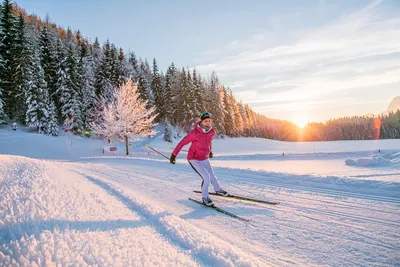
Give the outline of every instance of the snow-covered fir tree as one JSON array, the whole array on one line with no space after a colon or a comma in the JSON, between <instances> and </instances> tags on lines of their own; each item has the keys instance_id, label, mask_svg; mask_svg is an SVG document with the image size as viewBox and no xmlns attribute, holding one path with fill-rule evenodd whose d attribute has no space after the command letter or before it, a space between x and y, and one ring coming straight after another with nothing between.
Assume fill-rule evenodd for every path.
<instances>
[{"instance_id":1,"label":"snow-covered fir tree","mask_svg":"<svg viewBox=\"0 0 400 267\"><path fill-rule=\"evenodd\" d=\"M224 113L223 104L220 96L219 91L221 87L219 80L215 72L214 71L211 75L206 91L206 96L205 94L206 99L205 103L207 111L211 112L213 119L213 126L216 130L218 134L225 134L224 121Z\"/></svg>"},{"instance_id":2,"label":"snow-covered fir tree","mask_svg":"<svg viewBox=\"0 0 400 267\"><path fill-rule=\"evenodd\" d=\"M129 55L129 60L128 58L129 64L130 75L133 82L136 83L138 82L139 75L139 71L140 65L139 67L139 62L135 54L136 53L131 52Z\"/></svg>"},{"instance_id":3,"label":"snow-covered fir tree","mask_svg":"<svg viewBox=\"0 0 400 267\"><path fill-rule=\"evenodd\" d=\"M168 68L166 74L165 73L164 94L164 102L165 108L164 106L165 116L169 122L173 122L175 121L173 117L174 115L175 106L179 104L174 101L177 92L178 82L177 71L173 62Z\"/></svg>"},{"instance_id":4,"label":"snow-covered fir tree","mask_svg":"<svg viewBox=\"0 0 400 267\"><path fill-rule=\"evenodd\" d=\"M156 113L159 114L156 120L158 122L163 121L161 120L165 118L165 114L164 107L165 107L164 100L164 89L163 87L161 75L160 75L156 60L154 58L153 63L153 74L151 84L151 89L153 93L154 97L154 105Z\"/></svg>"},{"instance_id":5,"label":"snow-covered fir tree","mask_svg":"<svg viewBox=\"0 0 400 267\"><path fill-rule=\"evenodd\" d=\"M127 82L127 80L133 76L133 68L128 61L122 48L119 49L118 62L119 66L118 73L119 71L118 78L118 87Z\"/></svg>"},{"instance_id":6,"label":"snow-covered fir tree","mask_svg":"<svg viewBox=\"0 0 400 267\"><path fill-rule=\"evenodd\" d=\"M41 133L48 133L48 91L46 83L44 79L44 72L40 64L39 56L37 52L33 50L32 61L30 65L32 75L30 85L27 89L25 98L27 107L26 116L25 122L28 128L34 129Z\"/></svg>"},{"instance_id":7,"label":"snow-covered fir tree","mask_svg":"<svg viewBox=\"0 0 400 267\"><path fill-rule=\"evenodd\" d=\"M99 65L96 69L95 76L95 82L96 94L99 98L108 103L113 101L113 92L114 88L112 82L112 57L111 46L109 40L107 40L103 47L102 59Z\"/></svg>"},{"instance_id":8,"label":"snow-covered fir tree","mask_svg":"<svg viewBox=\"0 0 400 267\"><path fill-rule=\"evenodd\" d=\"M138 78L138 84L137 84L140 97L141 100L146 102L147 104L147 108L148 108L152 107L154 103L153 98L153 96L151 90L151 83L152 75L151 71L148 67L148 65L147 61L144 61L140 60L140 64ZM150 76L149 74L150 71Z\"/></svg>"},{"instance_id":9,"label":"snow-covered fir tree","mask_svg":"<svg viewBox=\"0 0 400 267\"><path fill-rule=\"evenodd\" d=\"M58 126L57 113L55 105L53 99L52 100L49 96L48 101L47 107L48 109L48 115L46 129L47 134L54 136L58 136L59 127Z\"/></svg>"},{"instance_id":10,"label":"snow-covered fir tree","mask_svg":"<svg viewBox=\"0 0 400 267\"><path fill-rule=\"evenodd\" d=\"M241 136L243 132L243 123L242 116L240 110L240 108L236 100L233 95L232 91L230 89L230 96L232 104L233 114L235 126L234 129L234 134L237 136Z\"/></svg>"},{"instance_id":11,"label":"snow-covered fir tree","mask_svg":"<svg viewBox=\"0 0 400 267\"><path fill-rule=\"evenodd\" d=\"M192 100L190 96L189 87L186 70L183 67L179 74L179 86L174 94L173 98L174 106L174 113L173 117L176 124L188 131L190 127L191 105Z\"/></svg>"},{"instance_id":12,"label":"snow-covered fir tree","mask_svg":"<svg viewBox=\"0 0 400 267\"><path fill-rule=\"evenodd\" d=\"M67 100L70 98L69 93L66 88L66 76L67 78L66 69L66 56L64 50L64 46L60 38L58 38L56 44L56 63L57 61L56 70L56 92L59 98L60 103L60 107L58 111L57 110L59 121L62 122L65 120L66 116L64 112L66 111L65 106L67 104Z\"/></svg>"},{"instance_id":13,"label":"snow-covered fir tree","mask_svg":"<svg viewBox=\"0 0 400 267\"><path fill-rule=\"evenodd\" d=\"M56 87L57 79L56 73L57 69L56 54L56 50L52 42L50 34L48 29L48 25L45 25L42 30L39 41L40 49L40 57L41 65L43 69L44 73L44 78L46 82L49 93L50 96L55 103L58 108L60 107L59 98Z\"/></svg>"},{"instance_id":14,"label":"snow-covered fir tree","mask_svg":"<svg viewBox=\"0 0 400 267\"><path fill-rule=\"evenodd\" d=\"M2 96L4 103L3 107L5 114L9 119L13 119L16 109L16 93L13 86L13 75L15 71L15 65L13 61L16 55L15 47L16 25L16 20L13 9L12 2L8 0L4 0L2 4L0 22L0 90L2 90Z\"/></svg>"},{"instance_id":15,"label":"snow-covered fir tree","mask_svg":"<svg viewBox=\"0 0 400 267\"><path fill-rule=\"evenodd\" d=\"M203 100L203 95L204 91L202 87L202 85L201 76L197 74L196 70L194 69L193 68L192 80L192 84L194 101L194 112L195 114L199 114L205 111Z\"/></svg>"},{"instance_id":16,"label":"snow-covered fir tree","mask_svg":"<svg viewBox=\"0 0 400 267\"><path fill-rule=\"evenodd\" d=\"M95 91L94 62L91 52L88 47L88 43L86 40L82 39L79 46L78 67L79 76L81 80L80 93L82 100L80 107L81 109L81 115L83 127L84 131L85 130L89 129L90 122L93 120L93 116L94 108L97 102Z\"/></svg>"},{"instance_id":17,"label":"snow-covered fir tree","mask_svg":"<svg viewBox=\"0 0 400 267\"><path fill-rule=\"evenodd\" d=\"M187 73L187 83L186 94L188 101L189 99L188 105L189 103L189 112L186 114L185 119L186 120L191 121L191 125L193 123L193 119L197 117L199 114L199 112L196 107L197 101L197 99L195 93L195 89L193 79L190 71L188 68Z\"/></svg>"},{"instance_id":18,"label":"snow-covered fir tree","mask_svg":"<svg viewBox=\"0 0 400 267\"><path fill-rule=\"evenodd\" d=\"M15 66L15 71L13 75L13 85L15 92L16 99L15 104L15 116L16 120L23 124L25 123L26 105L26 98L25 100L26 92L30 85L32 77L32 69L28 67L32 61L32 52L34 48L31 46L33 45L29 37L27 39L26 26L25 20L22 14L20 14L18 20L15 42L15 47L16 55L13 62Z\"/></svg>"},{"instance_id":19,"label":"snow-covered fir tree","mask_svg":"<svg viewBox=\"0 0 400 267\"><path fill-rule=\"evenodd\" d=\"M175 136L175 131L173 127L167 118L165 121L165 126L164 137L163 139L168 142L172 142L172 141Z\"/></svg>"},{"instance_id":20,"label":"snow-covered fir tree","mask_svg":"<svg viewBox=\"0 0 400 267\"><path fill-rule=\"evenodd\" d=\"M61 75L66 75L61 78L62 86L57 89L60 90L60 99L61 105L62 115L64 119L64 129L68 131L79 132L83 131L83 124L81 114L81 106L82 100L78 90L79 90L79 74L77 70L77 64L74 52L74 48L72 44L68 44L68 48L65 63L65 72Z\"/></svg>"},{"instance_id":21,"label":"snow-covered fir tree","mask_svg":"<svg viewBox=\"0 0 400 267\"><path fill-rule=\"evenodd\" d=\"M235 126L233 112L233 104L232 104L230 96L227 90L223 87L221 88L223 96L224 114L224 125L225 131L228 136L232 136L234 134Z\"/></svg>"},{"instance_id":22,"label":"snow-covered fir tree","mask_svg":"<svg viewBox=\"0 0 400 267\"><path fill-rule=\"evenodd\" d=\"M110 75L111 74L110 78L113 88L118 88L119 86L120 78L121 74L119 61L118 56L119 58L118 53L116 46L113 44L111 44L110 58L109 60L111 68L110 71L111 71Z\"/></svg>"}]
</instances>

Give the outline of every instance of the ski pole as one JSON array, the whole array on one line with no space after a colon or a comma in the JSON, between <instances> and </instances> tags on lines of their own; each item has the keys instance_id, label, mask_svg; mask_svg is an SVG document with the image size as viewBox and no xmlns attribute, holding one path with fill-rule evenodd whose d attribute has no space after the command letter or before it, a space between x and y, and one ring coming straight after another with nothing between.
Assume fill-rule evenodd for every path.
<instances>
[{"instance_id":1,"label":"ski pole","mask_svg":"<svg viewBox=\"0 0 400 267\"><path fill-rule=\"evenodd\" d=\"M146 147L147 147L159 154L169 160L169 158L160 152L155 149L151 147L147 144L146 143Z\"/></svg>"}]
</instances>

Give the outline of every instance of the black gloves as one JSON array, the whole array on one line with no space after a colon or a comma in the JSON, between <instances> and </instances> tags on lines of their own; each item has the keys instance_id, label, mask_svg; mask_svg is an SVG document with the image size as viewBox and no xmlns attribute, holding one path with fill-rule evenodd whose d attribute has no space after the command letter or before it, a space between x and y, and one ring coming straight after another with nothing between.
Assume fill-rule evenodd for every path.
<instances>
[{"instance_id":1,"label":"black gloves","mask_svg":"<svg viewBox=\"0 0 400 267\"><path fill-rule=\"evenodd\" d=\"M171 154L170 161L171 164L175 164L176 162L176 156L173 154Z\"/></svg>"},{"instance_id":2,"label":"black gloves","mask_svg":"<svg viewBox=\"0 0 400 267\"><path fill-rule=\"evenodd\" d=\"M210 151L209 158L213 158L213 153L211 152Z\"/></svg>"}]
</instances>

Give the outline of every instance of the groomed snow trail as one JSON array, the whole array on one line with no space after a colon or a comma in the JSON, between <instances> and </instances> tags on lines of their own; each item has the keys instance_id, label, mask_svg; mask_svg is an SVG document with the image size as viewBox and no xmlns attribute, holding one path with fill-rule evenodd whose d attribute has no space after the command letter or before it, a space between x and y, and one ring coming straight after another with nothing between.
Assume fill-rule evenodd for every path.
<instances>
[{"instance_id":1,"label":"groomed snow trail","mask_svg":"<svg viewBox=\"0 0 400 267\"><path fill-rule=\"evenodd\" d=\"M243 223L209 210L187 200L188 195L199 199L199 195L191 193L193 189L198 189L200 180L185 163L172 166L167 162L141 159L85 159L84 164L72 163L70 168L113 182L115 186L121 187L132 194L148 201L153 205L164 209L226 241L237 246L245 252L253 254L265 262L282 266L298 265L355 265L394 266L400 262L399 250L400 246L400 218L399 195L391 192L400 188L398 184L378 183L374 186L381 189L372 190L372 194L368 194L368 183L361 193L352 192L350 186L346 186L346 182L326 189L319 187L319 179L312 183L312 177L301 176L297 178L308 182L307 187L297 185L296 180L285 180L283 175L232 169L217 168L217 173L224 187L231 192L243 194L247 196L281 201L280 205L270 206L214 197L214 202L229 211L250 219L250 223ZM276 179L281 179L280 183L269 183Z\"/></svg>"}]
</instances>

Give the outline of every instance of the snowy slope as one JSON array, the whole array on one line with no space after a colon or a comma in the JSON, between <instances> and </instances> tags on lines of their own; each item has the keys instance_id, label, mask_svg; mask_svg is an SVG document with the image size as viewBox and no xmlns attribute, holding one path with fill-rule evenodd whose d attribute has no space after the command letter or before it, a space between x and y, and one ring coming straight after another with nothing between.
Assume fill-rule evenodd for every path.
<instances>
[{"instance_id":1,"label":"snowy slope","mask_svg":"<svg viewBox=\"0 0 400 267\"><path fill-rule=\"evenodd\" d=\"M201 265L234 266L399 266L400 236L400 171L396 166L365 167L345 165L345 159L373 158L378 149L395 159L400 147L399 140L317 143L318 149L315 154L313 144L280 142L251 138L216 140L214 147L216 172L224 188L232 193L282 202L277 207L215 197L214 202L221 207L251 220L248 224L228 217L189 201L188 197L200 197L191 191L199 189L201 181L184 159L185 154L179 155L178 163L174 165L154 153L149 154L144 145L148 143L167 154L171 153L170 145L162 141L162 134L133 145L131 157L123 157L123 151L118 151L117 155L102 154L103 141L67 136L55 138L2 129L0 135L0 176L0 262L6 265L17 263L23 265L78 264L87 265L91 264L125 266L188 266Z\"/></svg>"}]
</instances>

